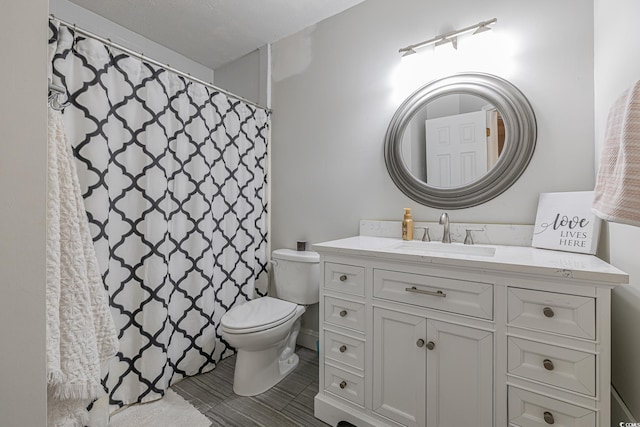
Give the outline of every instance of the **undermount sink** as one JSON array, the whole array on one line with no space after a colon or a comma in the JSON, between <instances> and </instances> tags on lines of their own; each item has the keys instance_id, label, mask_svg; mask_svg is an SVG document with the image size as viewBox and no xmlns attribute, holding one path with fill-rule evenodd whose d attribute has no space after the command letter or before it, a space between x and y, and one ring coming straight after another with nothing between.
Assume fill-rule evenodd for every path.
<instances>
[{"instance_id":1,"label":"undermount sink","mask_svg":"<svg viewBox=\"0 0 640 427\"><path fill-rule=\"evenodd\" d=\"M495 248L493 247L474 245L466 245L458 243L448 243L446 244L439 242L405 241L393 247L393 250L400 252L407 253L443 254L452 254L476 256L493 257L495 254Z\"/></svg>"}]
</instances>

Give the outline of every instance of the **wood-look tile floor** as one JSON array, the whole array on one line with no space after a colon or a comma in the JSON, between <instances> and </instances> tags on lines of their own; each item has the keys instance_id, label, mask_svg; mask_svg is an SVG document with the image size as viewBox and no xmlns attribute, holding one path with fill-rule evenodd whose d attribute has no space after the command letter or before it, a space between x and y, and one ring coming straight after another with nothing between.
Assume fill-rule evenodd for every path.
<instances>
[{"instance_id":1,"label":"wood-look tile floor","mask_svg":"<svg viewBox=\"0 0 640 427\"><path fill-rule=\"evenodd\" d=\"M296 352L300 358L299 366L278 384L263 394L250 397L242 397L234 394L232 388L236 356L229 357L220 362L215 370L185 379L170 387L187 400L202 413L210 419L213 427L248 427L252 426L267 427L308 427L319 426L326 427L327 425L313 416L314 398L318 391L318 358L316 352L299 346Z\"/></svg>"}]
</instances>

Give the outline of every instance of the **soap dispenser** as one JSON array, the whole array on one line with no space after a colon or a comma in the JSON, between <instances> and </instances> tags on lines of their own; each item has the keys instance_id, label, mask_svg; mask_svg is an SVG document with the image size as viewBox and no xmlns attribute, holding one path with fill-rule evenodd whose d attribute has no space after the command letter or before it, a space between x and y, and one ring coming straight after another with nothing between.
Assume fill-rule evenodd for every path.
<instances>
[{"instance_id":1,"label":"soap dispenser","mask_svg":"<svg viewBox=\"0 0 640 427\"><path fill-rule=\"evenodd\" d=\"M404 217L402 223L402 240L413 240L414 225L410 208L404 208Z\"/></svg>"}]
</instances>

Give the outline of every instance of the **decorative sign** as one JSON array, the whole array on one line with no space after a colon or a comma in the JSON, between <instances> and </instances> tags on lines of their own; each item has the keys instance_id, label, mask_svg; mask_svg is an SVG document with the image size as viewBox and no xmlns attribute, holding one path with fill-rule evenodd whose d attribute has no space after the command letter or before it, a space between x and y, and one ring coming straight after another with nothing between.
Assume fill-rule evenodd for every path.
<instances>
[{"instance_id":1,"label":"decorative sign","mask_svg":"<svg viewBox=\"0 0 640 427\"><path fill-rule=\"evenodd\" d=\"M593 195L593 191L583 192L543 193L540 195L532 243L532 247L582 253L595 254L597 249L601 220L594 215L591 210Z\"/></svg>"}]
</instances>

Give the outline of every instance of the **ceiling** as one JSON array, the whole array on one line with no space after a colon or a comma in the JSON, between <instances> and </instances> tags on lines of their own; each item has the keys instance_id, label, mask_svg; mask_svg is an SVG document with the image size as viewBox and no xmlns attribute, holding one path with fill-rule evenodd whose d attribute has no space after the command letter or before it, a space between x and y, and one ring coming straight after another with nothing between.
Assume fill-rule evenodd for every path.
<instances>
[{"instance_id":1,"label":"ceiling","mask_svg":"<svg viewBox=\"0 0 640 427\"><path fill-rule=\"evenodd\" d=\"M87 9L210 68L215 69L263 46L299 31L324 19L339 13L363 1L364 0L111 0L107 1L95 0L70 0L76 4Z\"/></svg>"}]
</instances>

